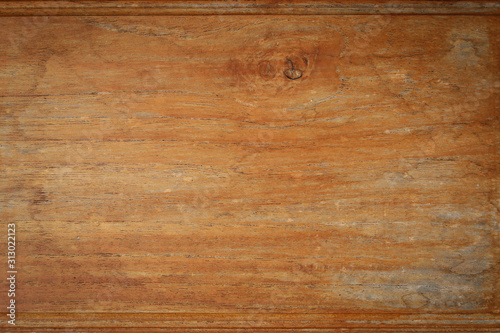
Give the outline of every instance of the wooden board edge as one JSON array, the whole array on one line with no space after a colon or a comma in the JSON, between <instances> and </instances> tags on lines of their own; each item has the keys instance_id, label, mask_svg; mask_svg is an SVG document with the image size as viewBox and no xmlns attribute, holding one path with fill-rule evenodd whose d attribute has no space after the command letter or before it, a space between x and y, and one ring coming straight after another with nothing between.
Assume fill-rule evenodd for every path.
<instances>
[{"instance_id":1,"label":"wooden board edge","mask_svg":"<svg viewBox=\"0 0 500 333\"><path fill-rule=\"evenodd\" d=\"M434 1L424 0L408 0L404 1L390 0L365 0L361 1L345 0L312 1L296 0L281 1L263 0L241 0L235 1L213 0L195 0L183 2L174 0L106 1L44 1L21 1L9 0L0 2L0 16L134 16L157 15L315 15L358 15L385 14L400 15L405 14L422 15L500 15L500 1L496 0L484 1L480 0L462 1L438 0Z\"/></svg>"},{"instance_id":2,"label":"wooden board edge","mask_svg":"<svg viewBox=\"0 0 500 333\"><path fill-rule=\"evenodd\" d=\"M126 331L156 332L164 329L182 331L190 330L211 331L228 331L249 330L253 332L266 331L293 331L302 330L321 331L352 330L414 332L468 331L481 332L498 332L500 328L500 314L494 313L441 313L408 313L404 314L384 313L321 313L315 314L293 313L155 313L88 313L19 313L17 326L8 328L10 332L36 329L37 332L47 332L52 330L69 332L80 331L105 330L111 332L115 330ZM0 332L4 332L7 328L1 327ZM84 322L86 327L81 327Z\"/></svg>"}]
</instances>

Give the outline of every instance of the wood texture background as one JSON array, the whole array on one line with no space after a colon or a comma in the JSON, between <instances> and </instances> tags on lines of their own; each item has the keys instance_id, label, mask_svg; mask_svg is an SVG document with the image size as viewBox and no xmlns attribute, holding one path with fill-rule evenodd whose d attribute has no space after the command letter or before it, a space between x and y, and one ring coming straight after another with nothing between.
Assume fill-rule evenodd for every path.
<instances>
[{"instance_id":1,"label":"wood texture background","mask_svg":"<svg viewBox=\"0 0 500 333\"><path fill-rule=\"evenodd\" d=\"M107 2L1 1L0 6L0 91L1 249L7 249L6 223L17 224L17 330L46 331L122 330L153 331L297 331L310 332L346 329L353 331L499 331L499 194L498 185L500 21L497 2L438 2L434 1L305 3L132 1ZM5 318L8 283L2 278L0 331L14 331ZM2 266L7 264L6 250L1 252ZM398 12L410 15L375 15Z\"/></svg>"}]
</instances>

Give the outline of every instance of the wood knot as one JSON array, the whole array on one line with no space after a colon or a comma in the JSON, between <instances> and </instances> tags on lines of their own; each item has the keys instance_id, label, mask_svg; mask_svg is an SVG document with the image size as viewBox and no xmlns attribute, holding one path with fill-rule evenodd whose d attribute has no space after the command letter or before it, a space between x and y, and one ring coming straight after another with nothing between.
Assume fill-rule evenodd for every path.
<instances>
[{"instance_id":1,"label":"wood knot","mask_svg":"<svg viewBox=\"0 0 500 333\"><path fill-rule=\"evenodd\" d=\"M306 57L293 57L291 58L287 58L286 60L285 69L283 73L288 79L295 80L301 78L308 65L308 61Z\"/></svg>"},{"instance_id":2,"label":"wood knot","mask_svg":"<svg viewBox=\"0 0 500 333\"><path fill-rule=\"evenodd\" d=\"M269 27L265 29L268 33L260 39L250 38L247 30L241 32L241 37L232 39L235 44L228 50L229 58L220 72L210 71L217 88L234 97L237 101L246 105L281 109L298 106L315 104L323 101L337 91L341 84L338 72L338 64L344 43L342 35L321 25L314 25L305 30L300 29L300 39L297 32L287 30L283 31L278 27ZM263 28L259 27L255 32L255 36L261 36Z\"/></svg>"},{"instance_id":3,"label":"wood knot","mask_svg":"<svg viewBox=\"0 0 500 333\"><path fill-rule=\"evenodd\" d=\"M261 61L258 65L258 71L260 76L265 79L270 79L274 78L275 74L275 68L273 64L268 60L263 60L265 61Z\"/></svg>"}]
</instances>

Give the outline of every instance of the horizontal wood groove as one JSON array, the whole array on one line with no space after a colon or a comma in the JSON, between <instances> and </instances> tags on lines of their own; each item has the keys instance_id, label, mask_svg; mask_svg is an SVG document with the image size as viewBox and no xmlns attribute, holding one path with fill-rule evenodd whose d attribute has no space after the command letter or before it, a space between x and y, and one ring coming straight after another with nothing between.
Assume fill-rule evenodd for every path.
<instances>
[{"instance_id":1,"label":"horizontal wood groove","mask_svg":"<svg viewBox=\"0 0 500 333\"><path fill-rule=\"evenodd\" d=\"M263 328L245 327L213 327L209 328L203 327L188 327L184 326L168 327L164 328L160 327L106 327L106 332L203 332L335 332L339 331L344 332L431 332L435 333L440 332L498 332L498 325L492 325L488 326L482 325L468 325L464 326L450 325L440 325L436 326L423 324L389 327L372 324L372 326L330 326L318 328L314 326L310 326L298 328L294 327L267 327ZM99 327L52 327L42 328L34 326L15 329L4 330L0 328L0 332L100 332L104 331Z\"/></svg>"},{"instance_id":2,"label":"horizontal wood groove","mask_svg":"<svg viewBox=\"0 0 500 333\"><path fill-rule=\"evenodd\" d=\"M166 1L161 0L123 1L30 1L0 1L0 16L136 16L159 15L354 15L387 14L396 15L400 14L425 15L500 15L500 1L384 1L376 0L354 1L350 0L330 1L271 1L267 0L247 1L190 1L184 2L172 0Z\"/></svg>"},{"instance_id":3,"label":"horizontal wood groove","mask_svg":"<svg viewBox=\"0 0 500 333\"><path fill-rule=\"evenodd\" d=\"M163 329L174 330L180 330L193 329L202 331L219 330L247 330L251 328L252 332L260 331L289 330L295 331L312 330L316 331L337 329L360 330L370 331L375 329L380 332L396 330L400 332L437 332L449 330L458 331L493 332L500 327L500 321L497 314L491 313L481 313L459 314L429 313L425 314L426 321L422 322L422 313L347 313L318 313L314 314L284 313L148 313L47 313L19 313L19 320L23 321L22 329L35 328L39 331L62 330L86 331L105 327L107 331L118 329L122 331L159 331ZM84 317L88 325L84 329L79 324ZM122 326L115 326L118 321ZM137 325L138 321L143 324Z\"/></svg>"}]
</instances>

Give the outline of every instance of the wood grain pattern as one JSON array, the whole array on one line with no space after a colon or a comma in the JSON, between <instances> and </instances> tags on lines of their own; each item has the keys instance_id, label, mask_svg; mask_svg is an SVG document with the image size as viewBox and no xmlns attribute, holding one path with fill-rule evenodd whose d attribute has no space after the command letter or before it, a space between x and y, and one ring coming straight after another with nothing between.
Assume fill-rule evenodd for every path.
<instances>
[{"instance_id":1,"label":"wood grain pattern","mask_svg":"<svg viewBox=\"0 0 500 333\"><path fill-rule=\"evenodd\" d=\"M78 0L74 1L54 0L0 0L0 16L101 16L176 15L321 15L351 15L400 14L427 15L431 14L462 15L500 15L500 4L498 0L471 0L467 1L447 0L321 0L314 1L296 0L237 0L233 1L217 0L193 0L189 1L171 0L108 0L104 1L92 0Z\"/></svg>"},{"instance_id":2,"label":"wood grain pattern","mask_svg":"<svg viewBox=\"0 0 500 333\"><path fill-rule=\"evenodd\" d=\"M17 223L17 330L116 331L289 331L453 331L496 332L499 328L499 199L498 183L500 18L496 16L385 16L376 15L214 16L47 17L1 17L0 30L7 36L0 41L0 144L2 249L7 248L6 223ZM3 277L1 304L7 304L7 283ZM0 320L0 331L15 331L5 320ZM1 252L2 265L7 262L6 252Z\"/></svg>"}]
</instances>

